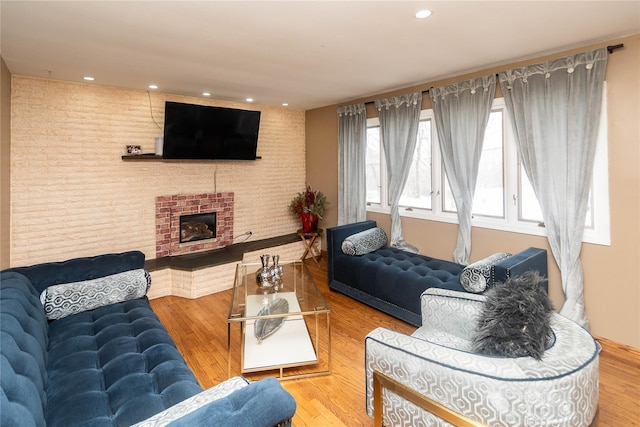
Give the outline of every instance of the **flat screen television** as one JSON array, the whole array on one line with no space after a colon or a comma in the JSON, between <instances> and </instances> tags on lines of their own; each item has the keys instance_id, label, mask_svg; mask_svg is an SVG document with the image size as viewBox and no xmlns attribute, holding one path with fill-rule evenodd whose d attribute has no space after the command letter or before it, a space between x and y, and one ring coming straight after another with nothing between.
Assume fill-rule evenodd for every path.
<instances>
[{"instance_id":1,"label":"flat screen television","mask_svg":"<svg viewBox=\"0 0 640 427\"><path fill-rule=\"evenodd\" d=\"M228 108L189 104L167 101L165 105L163 159L228 160L255 160L256 156L260 117L260 112Z\"/></svg>"}]
</instances>

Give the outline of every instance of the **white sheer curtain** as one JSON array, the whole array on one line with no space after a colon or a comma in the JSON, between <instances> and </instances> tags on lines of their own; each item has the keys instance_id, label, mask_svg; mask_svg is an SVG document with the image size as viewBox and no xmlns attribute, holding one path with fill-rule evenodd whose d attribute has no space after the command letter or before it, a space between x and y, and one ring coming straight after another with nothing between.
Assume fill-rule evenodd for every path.
<instances>
[{"instance_id":1,"label":"white sheer curtain","mask_svg":"<svg viewBox=\"0 0 640 427\"><path fill-rule=\"evenodd\" d=\"M483 77L429 90L441 150L446 173L456 205L459 225L457 243L453 256L454 261L460 264L468 264L471 250L471 229L472 207L485 131L488 121L495 92L496 80L495 75Z\"/></svg>"},{"instance_id":2,"label":"white sheer curtain","mask_svg":"<svg viewBox=\"0 0 640 427\"><path fill-rule=\"evenodd\" d=\"M384 150L387 168L387 181L389 192L389 200L391 212L391 246L416 253L419 252L418 248L407 243L404 238L399 210L399 202L409 171L416 144L422 97L421 91L414 93L375 101L375 105L378 111L380 124L380 133Z\"/></svg>"},{"instance_id":3,"label":"white sheer curtain","mask_svg":"<svg viewBox=\"0 0 640 427\"><path fill-rule=\"evenodd\" d=\"M366 149L366 125L367 121L365 103L350 105L337 108L339 133L338 142L338 225L347 224L366 220L366 190L365 171Z\"/></svg>"},{"instance_id":4,"label":"white sheer curtain","mask_svg":"<svg viewBox=\"0 0 640 427\"><path fill-rule=\"evenodd\" d=\"M500 73L499 78L507 109L514 123L518 148L524 167L540 204L551 250L560 269L565 301L559 313L588 328L588 321L584 312L583 273L579 258L589 197L597 137L607 56L605 48L535 65L510 70Z\"/></svg>"}]
</instances>

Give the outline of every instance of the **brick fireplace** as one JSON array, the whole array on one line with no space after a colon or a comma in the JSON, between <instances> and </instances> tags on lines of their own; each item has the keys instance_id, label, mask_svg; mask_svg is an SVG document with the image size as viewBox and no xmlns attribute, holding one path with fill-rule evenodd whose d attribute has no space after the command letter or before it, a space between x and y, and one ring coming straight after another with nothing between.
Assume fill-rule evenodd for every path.
<instances>
[{"instance_id":1,"label":"brick fireplace","mask_svg":"<svg viewBox=\"0 0 640 427\"><path fill-rule=\"evenodd\" d=\"M191 195L174 195L157 197L155 206L156 216L156 258L178 255L221 248L232 243L233 239L234 197L233 191L223 193L214 193ZM180 243L180 216L215 213L216 222L215 226L214 237L193 242Z\"/></svg>"}]
</instances>

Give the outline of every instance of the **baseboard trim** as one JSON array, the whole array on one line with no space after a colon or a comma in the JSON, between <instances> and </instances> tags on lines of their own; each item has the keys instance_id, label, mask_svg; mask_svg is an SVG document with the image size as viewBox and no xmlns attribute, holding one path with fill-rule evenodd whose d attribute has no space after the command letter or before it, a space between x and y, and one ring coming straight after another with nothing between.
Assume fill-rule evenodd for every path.
<instances>
[{"instance_id":1,"label":"baseboard trim","mask_svg":"<svg viewBox=\"0 0 640 427\"><path fill-rule=\"evenodd\" d=\"M610 340L606 338L596 336L595 339L599 342L602 347L602 351L613 357L634 365L640 366L640 350L633 347Z\"/></svg>"}]
</instances>

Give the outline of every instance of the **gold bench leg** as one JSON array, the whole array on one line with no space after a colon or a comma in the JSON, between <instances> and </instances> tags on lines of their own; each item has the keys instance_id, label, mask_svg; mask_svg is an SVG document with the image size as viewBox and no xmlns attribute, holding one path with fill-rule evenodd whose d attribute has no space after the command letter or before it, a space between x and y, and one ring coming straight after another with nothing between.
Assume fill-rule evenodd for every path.
<instances>
[{"instance_id":1,"label":"gold bench leg","mask_svg":"<svg viewBox=\"0 0 640 427\"><path fill-rule=\"evenodd\" d=\"M404 399L433 414L437 417L457 427L486 427L485 425L462 415L419 393L394 379L383 374L378 371L373 371L373 378L374 420L374 427L383 427L383 415L382 390L386 388Z\"/></svg>"},{"instance_id":2,"label":"gold bench leg","mask_svg":"<svg viewBox=\"0 0 640 427\"><path fill-rule=\"evenodd\" d=\"M373 401L374 409L374 427L383 427L382 414L382 386L380 378L383 375L376 371L374 371L373 378L373 393L374 403Z\"/></svg>"}]
</instances>

